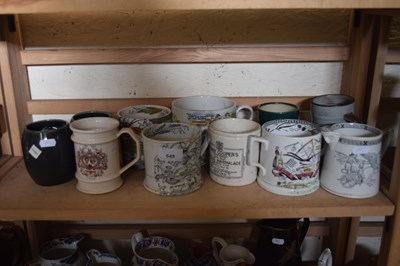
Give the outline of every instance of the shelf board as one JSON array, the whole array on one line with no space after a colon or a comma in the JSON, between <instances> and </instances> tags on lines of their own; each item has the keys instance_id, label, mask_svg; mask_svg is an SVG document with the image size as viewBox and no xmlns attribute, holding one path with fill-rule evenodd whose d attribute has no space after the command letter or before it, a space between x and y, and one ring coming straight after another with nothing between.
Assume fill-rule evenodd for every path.
<instances>
[{"instance_id":1,"label":"shelf board","mask_svg":"<svg viewBox=\"0 0 400 266\"><path fill-rule=\"evenodd\" d=\"M22 160L18 165L0 180L0 220L7 220L132 220L201 220L206 221L236 219L285 218L296 217L338 217L381 216L392 215L394 211L394 204L381 193L374 197L366 199L350 199L332 195L321 188L315 192L309 195L297 197L282 196L270 193L259 187L257 183L242 187L229 187L220 185L212 181L205 173L205 181L202 187L195 192L187 195L167 197L157 195L147 191L143 186L144 172L131 169L123 177L125 182L121 188L110 193L99 195L91 195L80 192L75 188L76 180L71 181L57 186L45 187L35 184L28 174Z\"/></svg>"},{"instance_id":2,"label":"shelf board","mask_svg":"<svg viewBox=\"0 0 400 266\"><path fill-rule=\"evenodd\" d=\"M279 1L273 0L255 0L251 1L235 0L205 0L201 1L187 0L137 0L133 1L121 0L108 1L104 0L67 0L48 0L34 1L16 0L12 1L0 0L0 13L6 14L17 13L40 13L51 12L51 13L64 12L110 11L145 10L190 10L233 9L278 9L301 8L325 9L340 8L400 8L400 3L396 0L379 0L381 1L365 0L283 0Z\"/></svg>"}]
</instances>

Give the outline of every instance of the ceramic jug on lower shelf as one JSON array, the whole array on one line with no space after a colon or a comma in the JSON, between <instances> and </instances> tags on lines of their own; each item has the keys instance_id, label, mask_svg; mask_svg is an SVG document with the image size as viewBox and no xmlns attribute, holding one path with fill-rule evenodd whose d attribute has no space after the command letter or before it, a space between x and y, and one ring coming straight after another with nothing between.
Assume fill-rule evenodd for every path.
<instances>
[{"instance_id":1,"label":"ceramic jug on lower shelf","mask_svg":"<svg viewBox=\"0 0 400 266\"><path fill-rule=\"evenodd\" d=\"M240 245L232 244L228 245L226 241L219 237L214 237L212 240L213 254L218 266L239 266L237 265L244 266L253 265L255 261L255 256L246 248Z\"/></svg>"}]
</instances>

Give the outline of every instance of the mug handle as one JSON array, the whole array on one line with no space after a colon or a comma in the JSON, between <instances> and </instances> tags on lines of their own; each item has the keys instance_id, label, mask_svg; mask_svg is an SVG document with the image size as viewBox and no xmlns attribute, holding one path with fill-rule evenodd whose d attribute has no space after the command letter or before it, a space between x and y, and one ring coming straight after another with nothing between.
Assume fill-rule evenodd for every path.
<instances>
[{"instance_id":1,"label":"mug handle","mask_svg":"<svg viewBox=\"0 0 400 266\"><path fill-rule=\"evenodd\" d=\"M201 126L201 133L202 137L204 134L204 138L201 145L201 150L200 157L203 156L209 145L210 141L209 133L208 128L208 126Z\"/></svg>"},{"instance_id":2,"label":"mug handle","mask_svg":"<svg viewBox=\"0 0 400 266\"><path fill-rule=\"evenodd\" d=\"M140 142L139 137L135 134L131 128L123 128L117 133L117 137L118 137L123 134L127 134L135 141L136 145L136 157L119 170L119 174L121 174L126 171L126 170L132 166L139 160L141 155L140 150Z\"/></svg>"},{"instance_id":3,"label":"mug handle","mask_svg":"<svg viewBox=\"0 0 400 266\"><path fill-rule=\"evenodd\" d=\"M265 151L268 149L269 145L269 141L266 139L258 136L250 135L247 140L247 157L246 161L247 165L254 166L259 168L261 172L261 176L267 175L266 174L266 170L264 166L260 163L259 162L259 158L253 158L253 153L252 151L254 146L258 141L261 145L261 149Z\"/></svg>"},{"instance_id":4,"label":"mug handle","mask_svg":"<svg viewBox=\"0 0 400 266\"><path fill-rule=\"evenodd\" d=\"M221 259L219 254L221 250L227 246L228 245L226 241L223 239L219 237L213 237L211 242L213 251L213 256L216 261L219 264L217 265L221 265Z\"/></svg>"},{"instance_id":5,"label":"mug handle","mask_svg":"<svg viewBox=\"0 0 400 266\"><path fill-rule=\"evenodd\" d=\"M143 236L142 231L141 233L140 231L132 235L131 240L131 246L133 251L135 252L135 248L138 243L142 240L143 240Z\"/></svg>"},{"instance_id":6,"label":"mug handle","mask_svg":"<svg viewBox=\"0 0 400 266\"><path fill-rule=\"evenodd\" d=\"M321 128L321 132L322 136L327 144L328 144L330 149L333 150L334 150L334 148L339 141L341 135L335 132L330 131L329 128Z\"/></svg>"},{"instance_id":7,"label":"mug handle","mask_svg":"<svg viewBox=\"0 0 400 266\"><path fill-rule=\"evenodd\" d=\"M238 113L239 114L241 110L246 110L250 112L250 116L247 118L245 119L253 120L254 112L253 108L251 106L247 105L240 105L236 107L236 117L238 117Z\"/></svg>"},{"instance_id":8,"label":"mug handle","mask_svg":"<svg viewBox=\"0 0 400 266\"><path fill-rule=\"evenodd\" d=\"M99 251L96 249L90 249L90 250L86 252L86 255L90 263L90 261L93 261L95 263L97 263L97 258L101 255L100 251Z\"/></svg>"}]
</instances>

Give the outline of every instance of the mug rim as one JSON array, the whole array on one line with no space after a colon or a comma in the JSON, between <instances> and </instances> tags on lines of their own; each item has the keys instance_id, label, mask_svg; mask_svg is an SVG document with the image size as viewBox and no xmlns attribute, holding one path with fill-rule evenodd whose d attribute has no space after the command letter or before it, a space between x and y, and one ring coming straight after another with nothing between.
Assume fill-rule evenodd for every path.
<instances>
[{"instance_id":1,"label":"mug rim","mask_svg":"<svg viewBox=\"0 0 400 266\"><path fill-rule=\"evenodd\" d=\"M110 117L87 117L89 118L84 118L76 120L70 123L70 128L73 132L82 133L96 133L105 132L113 130L118 129L119 125L119 121L117 119ZM90 121L95 121L96 125L104 121L110 121L112 127L106 128L102 127L98 128L86 128L86 129L81 126L76 126L79 125L84 125Z\"/></svg>"},{"instance_id":2,"label":"mug rim","mask_svg":"<svg viewBox=\"0 0 400 266\"><path fill-rule=\"evenodd\" d=\"M165 106L160 105L140 104L138 105L132 105L127 107L121 108L121 109L117 111L117 115L119 118L130 119L142 119L140 120L150 119L148 120L160 118L167 116L171 114L171 109ZM161 113L161 112L155 114L149 115L149 116L145 118L139 118L134 116L139 113L127 114L126 113L126 112L135 107L153 107L161 109L167 112L165 115L166 116L156 117L156 115L157 115Z\"/></svg>"},{"instance_id":3,"label":"mug rim","mask_svg":"<svg viewBox=\"0 0 400 266\"><path fill-rule=\"evenodd\" d=\"M344 94L323 94L325 95L321 95L313 97L311 101L312 105L323 107L336 107L345 106L349 105L354 104L355 100L352 96ZM344 101L339 103L329 104L325 104L314 102L324 97L330 97L328 96L340 98L338 97L340 97L344 99Z\"/></svg>"},{"instance_id":4,"label":"mug rim","mask_svg":"<svg viewBox=\"0 0 400 266\"><path fill-rule=\"evenodd\" d=\"M87 117L84 115L100 115L97 117L111 117L111 114L107 112L99 110L86 110L88 111L84 111L73 114L71 118L71 121L74 121L86 118L93 117L95 116L87 116ZM78 117L80 116L85 116L83 117Z\"/></svg>"},{"instance_id":5,"label":"mug rim","mask_svg":"<svg viewBox=\"0 0 400 266\"><path fill-rule=\"evenodd\" d=\"M300 109L298 105L291 103L287 102L283 102L279 101L277 102L268 102L262 103L258 105L258 111L264 112L266 113L283 114L299 112ZM295 108L294 110L282 112L268 111L261 109L262 106L268 105L272 105L275 104L281 104L291 106Z\"/></svg>"},{"instance_id":6,"label":"mug rim","mask_svg":"<svg viewBox=\"0 0 400 266\"><path fill-rule=\"evenodd\" d=\"M240 118L224 118L226 119L221 119L213 121L209 126L209 131L214 133L217 135L222 135L234 137L236 136L240 137L241 136L246 136L255 132L260 131L261 133L261 125L258 123L254 121L248 119ZM231 122L229 121L235 122L233 121L238 121L238 122L242 121L246 123L254 125L252 128L245 131L238 132L234 132L216 129L214 125L226 122Z\"/></svg>"},{"instance_id":7,"label":"mug rim","mask_svg":"<svg viewBox=\"0 0 400 266\"><path fill-rule=\"evenodd\" d=\"M342 126L348 126L345 128L353 129L359 129L370 132L374 134L373 136L361 136L345 135L341 136L341 138L348 139L361 140L359 139L371 140L378 139L383 137L383 131L376 127L367 124L359 123L349 123L343 122L345 123L337 123L327 127L326 129L333 132L337 132L336 130L343 128L345 127Z\"/></svg>"},{"instance_id":8,"label":"mug rim","mask_svg":"<svg viewBox=\"0 0 400 266\"><path fill-rule=\"evenodd\" d=\"M266 134L270 134L274 136L274 137L291 138L305 138L314 137L320 134L321 134L321 129L319 125L315 123L306 120L298 119L275 119L277 120L273 120L266 122L262 125L262 129ZM312 126L312 130L310 135L282 135L276 134L267 130L267 127L273 124L281 123L286 122L291 122L294 124L295 121L298 123L307 125Z\"/></svg>"},{"instance_id":9,"label":"mug rim","mask_svg":"<svg viewBox=\"0 0 400 266\"><path fill-rule=\"evenodd\" d=\"M236 106L236 102L233 100L229 98L220 96L206 95L197 95L193 96L187 96L176 99L172 101L171 107L174 109L184 110L186 111L203 113L212 112L218 112L232 108ZM229 102L230 104L231 105L221 108L214 108L210 109L198 108L186 108L182 106L182 102L183 102L192 99L200 99L204 101L207 101L207 99L217 99L222 100L225 102Z\"/></svg>"},{"instance_id":10,"label":"mug rim","mask_svg":"<svg viewBox=\"0 0 400 266\"><path fill-rule=\"evenodd\" d=\"M39 130L31 129L32 125L33 126L46 123L52 122L61 124L61 126L56 129L46 130L48 132L55 132L63 129L69 125L68 121L61 119L44 119L42 120L38 120L30 123L25 126L24 130L28 132L40 132L44 130L42 129Z\"/></svg>"},{"instance_id":11,"label":"mug rim","mask_svg":"<svg viewBox=\"0 0 400 266\"><path fill-rule=\"evenodd\" d=\"M202 132L202 130L200 126L194 125L189 123L179 122L165 122L165 123L149 125L150 126L145 127L141 133L141 136L144 142L144 140L155 143L165 143L163 144L170 143L174 143L191 140L201 136ZM186 137L181 139L171 140L161 140L155 139L146 135L147 132L156 127L166 126L164 125L182 125L187 126L194 129L195 130L197 130L194 135Z\"/></svg>"}]
</instances>

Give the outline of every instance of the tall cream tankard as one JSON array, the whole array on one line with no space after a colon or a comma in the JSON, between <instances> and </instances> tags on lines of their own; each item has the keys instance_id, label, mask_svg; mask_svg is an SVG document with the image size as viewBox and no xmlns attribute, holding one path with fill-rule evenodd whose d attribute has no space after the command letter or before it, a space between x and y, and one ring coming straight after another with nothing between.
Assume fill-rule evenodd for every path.
<instances>
[{"instance_id":1,"label":"tall cream tankard","mask_svg":"<svg viewBox=\"0 0 400 266\"><path fill-rule=\"evenodd\" d=\"M77 170L75 176L78 180L77 189L82 192L90 194L98 194L110 192L119 188L124 183L120 175L130 167L134 165L140 157L139 152L134 159L121 168L120 163L120 152L119 135L126 133L135 141L137 150L140 150L140 144L139 137L129 128L123 128L119 131L119 121L113 118L105 117L92 117L78 120L71 123L70 127L73 132L71 139L73 140L74 144Z\"/></svg>"},{"instance_id":2,"label":"tall cream tankard","mask_svg":"<svg viewBox=\"0 0 400 266\"><path fill-rule=\"evenodd\" d=\"M321 186L328 191L334 194L350 198L364 198L371 197L377 194L379 190L380 162L381 158L381 151L383 132L376 128L368 125L356 123L339 123L323 129L322 134L324 139L328 146L324 159L321 174Z\"/></svg>"}]
</instances>

